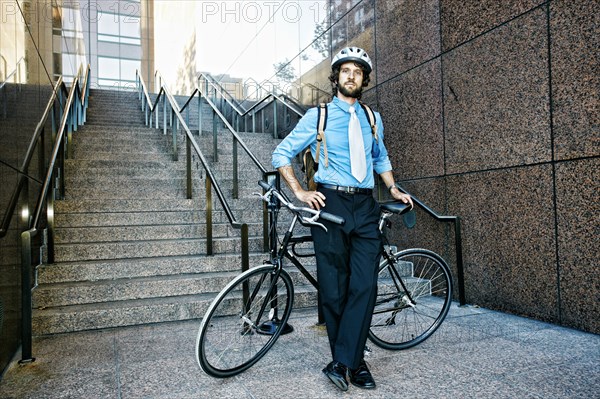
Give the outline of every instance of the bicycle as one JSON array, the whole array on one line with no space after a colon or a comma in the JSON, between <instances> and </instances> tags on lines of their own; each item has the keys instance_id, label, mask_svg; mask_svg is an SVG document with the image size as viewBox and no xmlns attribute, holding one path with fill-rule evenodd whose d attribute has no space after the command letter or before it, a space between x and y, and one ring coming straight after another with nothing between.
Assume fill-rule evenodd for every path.
<instances>
[{"instance_id":1,"label":"bicycle","mask_svg":"<svg viewBox=\"0 0 600 399\"><path fill-rule=\"evenodd\" d=\"M313 241L309 235L295 237L293 233L298 223L305 226L316 226L327 229L318 219L340 224L345 223L342 218L320 210L295 206L275 187L259 180L259 185L265 190L264 195L258 194L267 204L269 223L270 259L263 264L243 272L226 285L209 306L202 320L196 341L196 355L199 366L208 374L217 378L232 377L250 368L264 356L281 335L294 330L287 323L293 307L294 289L291 277L283 267L284 258L290 260L317 289L318 283L303 266L297 258L308 255L298 253L295 248L298 244ZM378 289L376 304L369 333L369 339L382 348L394 350L406 349L424 341L440 326L449 310L452 294L451 276L448 266L439 255L425 249L412 249L395 252L383 233L384 241L383 259L379 266ZM391 226L389 216L406 213L411 209L408 205L397 202L380 203L381 211L379 229L383 232ZM292 213L292 220L280 244L277 232L278 213L282 205Z\"/></svg>"}]
</instances>

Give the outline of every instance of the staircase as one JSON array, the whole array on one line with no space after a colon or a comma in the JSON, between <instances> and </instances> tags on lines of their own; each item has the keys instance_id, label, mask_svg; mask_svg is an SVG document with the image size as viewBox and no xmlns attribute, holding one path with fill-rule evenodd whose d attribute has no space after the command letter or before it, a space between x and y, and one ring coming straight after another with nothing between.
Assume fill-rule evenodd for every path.
<instances>
[{"instance_id":1,"label":"staircase","mask_svg":"<svg viewBox=\"0 0 600 399\"><path fill-rule=\"evenodd\" d=\"M38 285L33 293L33 332L39 335L201 318L215 294L241 270L241 242L238 231L232 228L213 193L213 224L214 256L206 256L205 193L204 170L195 158L193 199L186 199L185 144L182 133L179 138L179 162L172 161L170 134L163 135L162 130L146 127L137 94L119 91L91 90L87 122L75 133L73 157L65 164L66 198L55 203L55 263L40 266L37 271ZM236 218L249 224L250 265L262 264L267 257L262 251L262 204L252 193L260 190L256 182L262 177L246 155L240 153L240 199L230 200ZM213 162L213 170L227 197L231 198L231 135L223 129L220 133L219 162ZM270 170L270 155L278 141L265 134L243 134L244 141ZM306 293L297 306L312 306L316 303L313 286L299 285L296 291ZM196 137L206 158L212 160L212 134L204 133ZM206 105L203 116L208 122L212 117ZM294 273L295 282L307 284L298 273ZM197 128L197 121L192 118L190 128ZM213 126L207 122L202 126Z\"/></svg>"}]
</instances>

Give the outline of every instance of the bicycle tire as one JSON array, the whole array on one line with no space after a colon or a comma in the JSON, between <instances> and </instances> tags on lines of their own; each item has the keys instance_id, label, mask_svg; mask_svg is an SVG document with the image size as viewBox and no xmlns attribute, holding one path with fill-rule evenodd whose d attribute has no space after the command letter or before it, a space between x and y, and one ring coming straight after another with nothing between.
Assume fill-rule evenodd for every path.
<instances>
[{"instance_id":1,"label":"bicycle tire","mask_svg":"<svg viewBox=\"0 0 600 399\"><path fill-rule=\"evenodd\" d=\"M375 344L383 348L391 350L401 350L410 348L421 343L432 335L445 319L450 307L452 295L452 280L449 268L445 261L438 255L431 251L417 248L400 251L393 255L393 266L386 259L379 265L378 290L375 308L369 332L369 339ZM413 303L408 299L412 297Z\"/></svg>"},{"instance_id":2,"label":"bicycle tire","mask_svg":"<svg viewBox=\"0 0 600 399\"><path fill-rule=\"evenodd\" d=\"M210 376L218 378L232 377L246 370L262 358L277 340L288 320L293 304L293 284L289 275L284 269L277 273L274 265L262 265L244 272L231 281L215 298L208 308L199 328L196 343L197 364ZM243 288L246 283L248 287L246 302L243 298ZM272 307L276 304L276 310Z\"/></svg>"}]
</instances>

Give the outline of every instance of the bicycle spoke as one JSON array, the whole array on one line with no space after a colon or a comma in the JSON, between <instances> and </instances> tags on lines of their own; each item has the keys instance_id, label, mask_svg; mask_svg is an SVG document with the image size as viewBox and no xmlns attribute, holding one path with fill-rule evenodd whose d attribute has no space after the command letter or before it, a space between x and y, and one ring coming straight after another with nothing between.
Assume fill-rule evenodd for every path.
<instances>
[{"instance_id":1,"label":"bicycle spoke","mask_svg":"<svg viewBox=\"0 0 600 399\"><path fill-rule=\"evenodd\" d=\"M449 271L443 260L433 253L425 250L407 250L394 255L393 262L381 264L378 282L378 294L369 335L370 339L378 345L388 349L404 349L415 345L426 339L438 328L448 311L451 292L451 283Z\"/></svg>"},{"instance_id":2,"label":"bicycle spoke","mask_svg":"<svg viewBox=\"0 0 600 399\"><path fill-rule=\"evenodd\" d=\"M274 328L268 334L261 330L262 326L280 314L282 323L287 322L293 301L293 289L291 280L285 271L275 275L270 264L252 269L236 278L215 298L202 322L197 341L198 362L204 371L215 377L228 377L242 372L260 359L274 343L281 332L281 328ZM249 292L247 302L243 301L244 288ZM273 310L277 306L277 313Z\"/></svg>"}]
</instances>

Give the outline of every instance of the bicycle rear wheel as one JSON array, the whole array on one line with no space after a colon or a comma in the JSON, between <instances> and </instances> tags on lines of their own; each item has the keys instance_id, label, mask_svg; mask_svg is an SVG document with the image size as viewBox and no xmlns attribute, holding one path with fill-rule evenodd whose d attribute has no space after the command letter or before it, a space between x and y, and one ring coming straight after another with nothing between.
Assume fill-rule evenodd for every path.
<instances>
[{"instance_id":1,"label":"bicycle rear wheel","mask_svg":"<svg viewBox=\"0 0 600 399\"><path fill-rule=\"evenodd\" d=\"M197 363L209 375L219 378L231 377L245 371L263 357L277 340L288 320L293 304L293 285L289 275L284 269L278 273L273 265L263 265L249 270L238 276L221 291L210 305L201 323L196 342Z\"/></svg>"},{"instance_id":2,"label":"bicycle rear wheel","mask_svg":"<svg viewBox=\"0 0 600 399\"><path fill-rule=\"evenodd\" d=\"M385 261L381 263L379 270L377 299L369 333L370 340L382 348L394 350L408 349L422 342L432 335L441 324L449 311L452 295L452 284L450 271L445 261L435 253L422 249L409 249L394 254L391 262Z\"/></svg>"}]
</instances>

